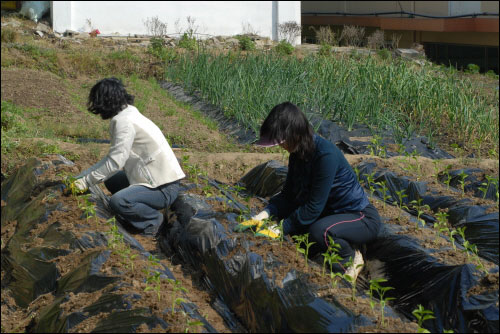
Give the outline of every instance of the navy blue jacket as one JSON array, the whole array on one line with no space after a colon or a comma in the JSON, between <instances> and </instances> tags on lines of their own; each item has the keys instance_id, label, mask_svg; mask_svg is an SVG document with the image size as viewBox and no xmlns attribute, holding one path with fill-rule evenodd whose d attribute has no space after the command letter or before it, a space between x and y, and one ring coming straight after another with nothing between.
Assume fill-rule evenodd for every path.
<instances>
[{"instance_id":1,"label":"navy blue jacket","mask_svg":"<svg viewBox=\"0 0 500 334\"><path fill-rule=\"evenodd\" d=\"M266 208L271 215L280 220L284 218L283 229L285 234L293 233L301 225L308 225L325 216L346 212L360 212L370 203L363 189L360 185L354 172L342 153L334 144L317 135L313 135L316 149L312 157L307 161L298 158L296 154L290 153L287 177L282 191L271 199Z\"/></svg>"}]
</instances>

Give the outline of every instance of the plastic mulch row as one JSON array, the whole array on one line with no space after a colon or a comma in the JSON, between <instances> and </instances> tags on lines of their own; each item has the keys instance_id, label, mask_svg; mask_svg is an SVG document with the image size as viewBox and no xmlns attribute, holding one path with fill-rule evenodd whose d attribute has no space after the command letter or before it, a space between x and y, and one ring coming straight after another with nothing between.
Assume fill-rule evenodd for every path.
<instances>
[{"instance_id":1,"label":"plastic mulch row","mask_svg":"<svg viewBox=\"0 0 500 334\"><path fill-rule=\"evenodd\" d=\"M178 219L161 235L160 244L166 255L178 254L184 262L202 269L209 286L218 294L221 300L251 332L336 332L355 331L359 328L375 323L369 316L356 316L347 308L334 299L333 303L328 302L314 294L315 288L308 282L305 274L291 269L281 283L267 276L265 269L272 270L280 265L279 259L270 256L265 260L259 255L250 250L251 242L244 238L240 239L232 237L220 222L223 219L229 222L229 230L237 224L235 213L222 213L213 211L211 206L201 196L184 192L194 185L188 185L173 204L172 209ZM226 200L220 197L219 201L224 200L237 211L242 207L226 188L218 186L214 180L208 180L211 185L225 191ZM388 306L385 313L392 317L401 317ZM254 175L262 174L254 171ZM233 251L240 246L238 251ZM250 179L247 174L245 178Z\"/></svg>"},{"instance_id":2,"label":"plastic mulch row","mask_svg":"<svg viewBox=\"0 0 500 334\"><path fill-rule=\"evenodd\" d=\"M387 295L396 298L391 304L410 319L414 319L411 313L420 304L434 312L436 319L424 321L424 327L434 332L441 332L445 329L452 329L456 332L498 332L498 290L480 295L467 295L468 291L479 283L480 274L473 264L453 266L440 264L419 242L416 238L392 233L390 225L385 224L386 228L382 229L377 241L367 245L365 257L367 261L376 261L382 264L384 276L388 280L387 285L396 288L389 291ZM376 182L386 181L389 193L395 200L397 191L404 189L408 195L408 201L421 198L435 210L439 207L450 207L451 222L466 224L469 233L467 237L481 244L482 256L498 260L498 214L484 214L484 208L470 207L451 198L437 198L427 193L425 184L398 177L389 171L376 171L374 178ZM258 180L248 179L248 175L265 175L268 180L274 176L278 179L269 183L274 185L283 179L284 167L275 162L269 162L256 167L241 179L247 182L240 182L252 193L262 195L254 189L266 191ZM374 164L365 163L358 166L361 175L373 173ZM428 215L427 220L435 219ZM374 192L380 196L382 192ZM499 272L497 266L494 271Z\"/></svg>"},{"instance_id":3,"label":"plastic mulch row","mask_svg":"<svg viewBox=\"0 0 500 334\"><path fill-rule=\"evenodd\" d=\"M30 160L2 183L1 196L3 203L1 217L2 229L7 222L17 221L16 230L3 249L1 254L2 268L6 273L2 281L2 289L8 289L15 301L18 307L25 308L40 295L51 293L56 297L51 304L41 309L40 314L29 326L31 332L67 332L86 319L99 313L111 313L96 325L93 332L134 332L141 324L145 324L151 329L158 325L167 330L168 324L152 314L148 308L134 308L134 301L143 297L139 295L120 295L113 292L122 286L119 277L109 277L99 272L100 268L109 259L110 251L91 251L76 268L61 277L55 263L50 261L59 256L65 256L77 251L83 251L107 245L107 237L101 232L87 232L78 238L71 231L60 230L61 223L55 222L35 236L30 234L38 225L47 221L49 215L56 210L65 210L57 199L62 194L63 184L44 179L44 172L61 164L73 164L61 156L47 164L35 158ZM69 293L92 292L102 290L105 286L108 290L97 301L81 310L64 316L60 305L69 300ZM106 218L112 217L107 209L106 197L98 187L93 187L91 200L96 202L100 216ZM215 332L214 328L198 313L196 305L185 301L181 306L190 317L202 321L207 332ZM135 248L144 251L141 245L117 223L125 241ZM24 250L23 246L38 237L44 241L39 246ZM163 265L163 276L175 279L170 270ZM46 204L47 195L55 199L55 204ZM149 253L143 251L142 256L148 257Z\"/></svg>"},{"instance_id":4,"label":"plastic mulch row","mask_svg":"<svg viewBox=\"0 0 500 334\"><path fill-rule=\"evenodd\" d=\"M254 130L244 126L235 119L228 118L221 109L214 105L204 101L197 92L190 94L186 93L183 87L174 83L166 81L161 81L160 86L171 94L177 100L189 104L196 110L200 111L212 119L216 121L220 129L226 132L235 138L241 143L246 144L254 142L258 136ZM335 123L325 119L321 115L311 114L311 122L318 134L336 144L344 153L353 154L370 154L371 141L360 141L358 137L369 137L373 136L373 132L367 126L361 125L354 125L352 131L348 131ZM405 153L409 154L415 151L421 156L433 159L445 159L454 158L454 156L439 148L432 146L426 137L422 136L414 136L408 138L402 143ZM387 132L381 134L382 140L380 144L387 148L392 144L395 144L393 133ZM387 156L394 156L402 154L397 152L391 152L387 150ZM351 140L351 137L356 139Z\"/></svg>"},{"instance_id":5,"label":"plastic mulch row","mask_svg":"<svg viewBox=\"0 0 500 334\"><path fill-rule=\"evenodd\" d=\"M400 177L388 170L384 169L376 169L376 163L364 162L355 167L358 169L360 179L366 184L368 184L368 179L367 175L373 175L373 181L372 185L375 189L374 193L379 199L383 199L382 188L378 182L385 182L387 189L385 196L389 196L387 203L399 202L397 191L403 191L408 196L403 199L403 204L407 207L411 207L410 202L421 199L422 205L428 205L433 212L437 212L438 209L448 209L449 221L453 227L457 227L466 226L465 235L466 239L478 246L480 256L498 265L499 245L499 219L498 212L486 213L488 208L470 204L471 201L467 199L459 199L449 196L439 196L433 193L432 189L428 191L426 183L413 181L405 177ZM437 220L431 215L425 214L421 217L428 222L433 223ZM415 210L410 209L406 210L412 214L416 214Z\"/></svg>"}]
</instances>

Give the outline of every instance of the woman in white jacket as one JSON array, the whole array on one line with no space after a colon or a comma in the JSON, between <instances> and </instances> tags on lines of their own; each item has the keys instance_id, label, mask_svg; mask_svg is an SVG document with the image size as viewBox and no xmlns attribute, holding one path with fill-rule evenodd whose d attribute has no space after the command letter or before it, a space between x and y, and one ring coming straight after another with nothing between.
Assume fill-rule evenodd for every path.
<instances>
[{"instance_id":1,"label":"woman in white jacket","mask_svg":"<svg viewBox=\"0 0 500 334\"><path fill-rule=\"evenodd\" d=\"M110 205L115 214L130 224L136 229L147 234L156 234L163 220L163 216L158 210L165 208L174 202L177 197L179 189L179 180L185 176L170 146L159 128L150 120L141 114L133 105L134 97L127 93L121 81L115 78L107 78L96 83L89 94L88 105L88 110L95 114L99 114L104 120L111 119L110 125L111 145L109 152L103 159L79 175L73 186L83 193L91 186L104 181L105 185L112 194Z\"/></svg>"}]
</instances>

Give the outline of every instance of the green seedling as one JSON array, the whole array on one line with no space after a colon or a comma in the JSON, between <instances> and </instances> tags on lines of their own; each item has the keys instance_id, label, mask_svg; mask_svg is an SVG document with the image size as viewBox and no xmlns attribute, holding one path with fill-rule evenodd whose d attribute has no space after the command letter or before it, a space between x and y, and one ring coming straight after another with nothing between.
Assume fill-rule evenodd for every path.
<instances>
[{"instance_id":1,"label":"green seedling","mask_svg":"<svg viewBox=\"0 0 500 334\"><path fill-rule=\"evenodd\" d=\"M385 293L390 290L395 289L392 287L383 287L379 284L382 283L387 282L387 280L382 278L376 278L369 281L370 283L370 288L369 292L370 300L370 305L373 311L375 307L375 303L373 299L375 291L378 294L381 318L381 325L385 327L385 314L384 310L386 305L388 301L396 299L392 297L384 297Z\"/></svg>"},{"instance_id":2,"label":"green seedling","mask_svg":"<svg viewBox=\"0 0 500 334\"><path fill-rule=\"evenodd\" d=\"M309 233L307 233L303 235L296 235L291 238L293 238L297 241L296 248L296 255L298 260L298 254L299 252L303 254L305 258L306 266L306 271L308 268L308 256L309 248L316 242L308 242ZM299 245L304 244L305 248L301 248Z\"/></svg>"},{"instance_id":3,"label":"green seedling","mask_svg":"<svg viewBox=\"0 0 500 334\"><path fill-rule=\"evenodd\" d=\"M446 184L448 190L450 188L450 184L452 177L449 172L450 171L452 167L451 165L447 165L444 171L444 172L446 176L446 180L442 181Z\"/></svg>"},{"instance_id":4,"label":"green seedling","mask_svg":"<svg viewBox=\"0 0 500 334\"><path fill-rule=\"evenodd\" d=\"M181 282L178 280L168 279L169 283L173 283L172 303L172 315L175 311L175 305L179 305L187 300L183 299L185 298L177 297L177 293L182 292L186 293L189 291L187 289L183 287Z\"/></svg>"},{"instance_id":5,"label":"green seedling","mask_svg":"<svg viewBox=\"0 0 500 334\"><path fill-rule=\"evenodd\" d=\"M132 251L129 244L127 247L122 249L123 250L119 250L121 258L122 258L122 264L126 265L126 267L131 269L133 272L134 268L134 259L139 255L137 254L132 254Z\"/></svg>"},{"instance_id":6,"label":"green seedling","mask_svg":"<svg viewBox=\"0 0 500 334\"><path fill-rule=\"evenodd\" d=\"M156 292L159 302L161 299L161 272L156 271L154 272L148 272L148 275L146 279L146 287L143 291L148 291L153 290Z\"/></svg>"},{"instance_id":7,"label":"green seedling","mask_svg":"<svg viewBox=\"0 0 500 334\"><path fill-rule=\"evenodd\" d=\"M282 248L282 244L284 240L283 224L284 220L282 219L279 223L280 236L279 237L280 244L280 248Z\"/></svg>"},{"instance_id":8,"label":"green seedling","mask_svg":"<svg viewBox=\"0 0 500 334\"><path fill-rule=\"evenodd\" d=\"M477 264L475 268L482 271L486 274L488 274L489 273L482 262L478 253L478 249L476 245L471 243L467 240L465 238L465 226L461 228L456 229L463 240L463 244L464 248L463 252L466 252L469 261L472 256L474 260Z\"/></svg>"},{"instance_id":9,"label":"green seedling","mask_svg":"<svg viewBox=\"0 0 500 334\"><path fill-rule=\"evenodd\" d=\"M465 179L469 176L462 170L460 174L459 175L460 178L459 181L461 187L462 193L462 197L465 196Z\"/></svg>"},{"instance_id":10,"label":"green seedling","mask_svg":"<svg viewBox=\"0 0 500 334\"><path fill-rule=\"evenodd\" d=\"M186 328L184 329L184 333L189 333L189 331L190 327L203 326L203 323L201 321L197 320L190 320L188 317L186 320Z\"/></svg>"},{"instance_id":11,"label":"green seedling","mask_svg":"<svg viewBox=\"0 0 500 334\"><path fill-rule=\"evenodd\" d=\"M386 202L391 198L391 196L389 193L388 195L388 189L386 183L386 181L382 181L378 183L381 187L382 189L383 207L385 211Z\"/></svg>"},{"instance_id":12,"label":"green seedling","mask_svg":"<svg viewBox=\"0 0 500 334\"><path fill-rule=\"evenodd\" d=\"M440 159L436 159L438 160L433 160L432 162L434 166L434 174L431 176L438 178L440 171L442 160Z\"/></svg>"},{"instance_id":13,"label":"green seedling","mask_svg":"<svg viewBox=\"0 0 500 334\"><path fill-rule=\"evenodd\" d=\"M329 240L329 244L327 249L325 253L322 253L324 261L323 262L323 267L322 276L324 276L326 264L328 262L330 266L330 271L332 271L332 267L334 263L339 263L342 259L338 254L339 249L340 251L341 245L339 244L334 242L333 238L329 235L328 236Z\"/></svg>"},{"instance_id":14,"label":"green seedling","mask_svg":"<svg viewBox=\"0 0 500 334\"><path fill-rule=\"evenodd\" d=\"M405 190L403 189L399 191L396 191L396 196L397 194L398 201L395 201L393 204L399 207L400 211L399 210L397 219L400 220L401 216L401 210L405 209L404 208L408 209L409 208L405 205L404 204L404 198L409 197L405 194Z\"/></svg>"},{"instance_id":15,"label":"green seedling","mask_svg":"<svg viewBox=\"0 0 500 334\"><path fill-rule=\"evenodd\" d=\"M448 226L448 222L447 218L449 215L445 212L439 212L436 214L437 218L437 222L434 223L434 228L436 232L435 242L437 245L437 242L441 233L445 235L450 234L451 234Z\"/></svg>"},{"instance_id":16,"label":"green seedling","mask_svg":"<svg viewBox=\"0 0 500 334\"><path fill-rule=\"evenodd\" d=\"M496 187L496 197L498 202L498 194L499 190L498 183L498 178L492 177L488 175L485 175L486 181L487 182L481 183L482 187L479 187L479 189L483 194L483 199L485 199L487 194L488 189L489 189L492 184Z\"/></svg>"},{"instance_id":17,"label":"green seedling","mask_svg":"<svg viewBox=\"0 0 500 334\"><path fill-rule=\"evenodd\" d=\"M419 198L418 200L414 200L410 202L417 211L417 224L416 226L418 230L419 226L419 222L422 226L423 227L425 227L425 220L422 219L421 216L424 212L425 214L425 210L430 210L430 206L426 204L424 205L422 205L423 198Z\"/></svg>"},{"instance_id":18,"label":"green seedling","mask_svg":"<svg viewBox=\"0 0 500 334\"><path fill-rule=\"evenodd\" d=\"M412 314L416 317L418 326L418 333L431 333L427 329L423 328L423 322L430 319L435 319L434 314L433 316L433 311L429 310L427 310L420 304L419 304L417 309L413 310Z\"/></svg>"},{"instance_id":19,"label":"green seedling","mask_svg":"<svg viewBox=\"0 0 500 334\"><path fill-rule=\"evenodd\" d=\"M107 222L110 226L110 231L105 233L110 236L108 240L108 247L112 249L113 253L117 253L118 251L119 246L123 243L123 240L124 236L120 233L117 225L116 224L116 219L113 217L109 219L108 218Z\"/></svg>"},{"instance_id":20,"label":"green seedling","mask_svg":"<svg viewBox=\"0 0 500 334\"><path fill-rule=\"evenodd\" d=\"M338 281L337 282L337 277L343 278L343 274L338 272L330 272L330 276L332 285L332 288L335 289L337 285Z\"/></svg>"},{"instance_id":21,"label":"green seedling","mask_svg":"<svg viewBox=\"0 0 500 334\"><path fill-rule=\"evenodd\" d=\"M422 174L421 169L421 165L418 160L418 156L416 154L416 150L415 152L414 150L415 154L412 155L412 159L414 160L415 164L413 167L415 169L416 179L418 182Z\"/></svg>"},{"instance_id":22,"label":"green seedling","mask_svg":"<svg viewBox=\"0 0 500 334\"><path fill-rule=\"evenodd\" d=\"M370 150L370 155L375 156L380 156L378 157L386 158L387 154L385 145L382 145L381 137L377 135L375 135L371 140L371 144L367 145Z\"/></svg>"},{"instance_id":23,"label":"green seedling","mask_svg":"<svg viewBox=\"0 0 500 334\"><path fill-rule=\"evenodd\" d=\"M370 190L370 194L373 198L373 196L375 190L375 186L374 188L375 183L374 178L375 172L370 173L372 174L363 174L366 176L367 180L367 186L368 186Z\"/></svg>"},{"instance_id":24,"label":"green seedling","mask_svg":"<svg viewBox=\"0 0 500 334\"><path fill-rule=\"evenodd\" d=\"M458 233L457 230L453 229L451 229L450 232L450 240L452 244L452 246L455 251L457 250L455 242L455 240L454 236Z\"/></svg>"},{"instance_id":25,"label":"green seedling","mask_svg":"<svg viewBox=\"0 0 500 334\"><path fill-rule=\"evenodd\" d=\"M298 260L298 256L299 252L303 253L305 252L305 250L301 248L301 244L303 239L303 235L293 235L292 238L293 239L297 242L295 243L296 253L296 261ZM301 251L302 249L302 252Z\"/></svg>"},{"instance_id":26,"label":"green seedling","mask_svg":"<svg viewBox=\"0 0 500 334\"><path fill-rule=\"evenodd\" d=\"M352 294L351 298L353 302L354 301L356 300L356 280L355 278L349 275L344 273L342 276L344 279L350 283L352 288L351 287ZM353 260L351 257L349 261L345 263L345 267L348 268L352 266L353 266ZM362 266L362 264L358 264L356 267L356 269L361 266Z\"/></svg>"}]
</instances>

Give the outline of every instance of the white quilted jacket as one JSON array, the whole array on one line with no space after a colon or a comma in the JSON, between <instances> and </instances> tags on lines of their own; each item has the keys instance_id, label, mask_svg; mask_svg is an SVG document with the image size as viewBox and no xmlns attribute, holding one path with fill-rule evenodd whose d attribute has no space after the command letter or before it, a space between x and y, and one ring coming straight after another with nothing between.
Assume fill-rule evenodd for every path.
<instances>
[{"instance_id":1,"label":"white quilted jacket","mask_svg":"<svg viewBox=\"0 0 500 334\"><path fill-rule=\"evenodd\" d=\"M123 168L131 185L142 185L152 188L184 178L185 176L172 150L161 131L153 122L141 114L134 106L129 105L112 118L110 123L111 145L109 152L103 159L79 175L84 177L89 187L105 180Z\"/></svg>"}]
</instances>

